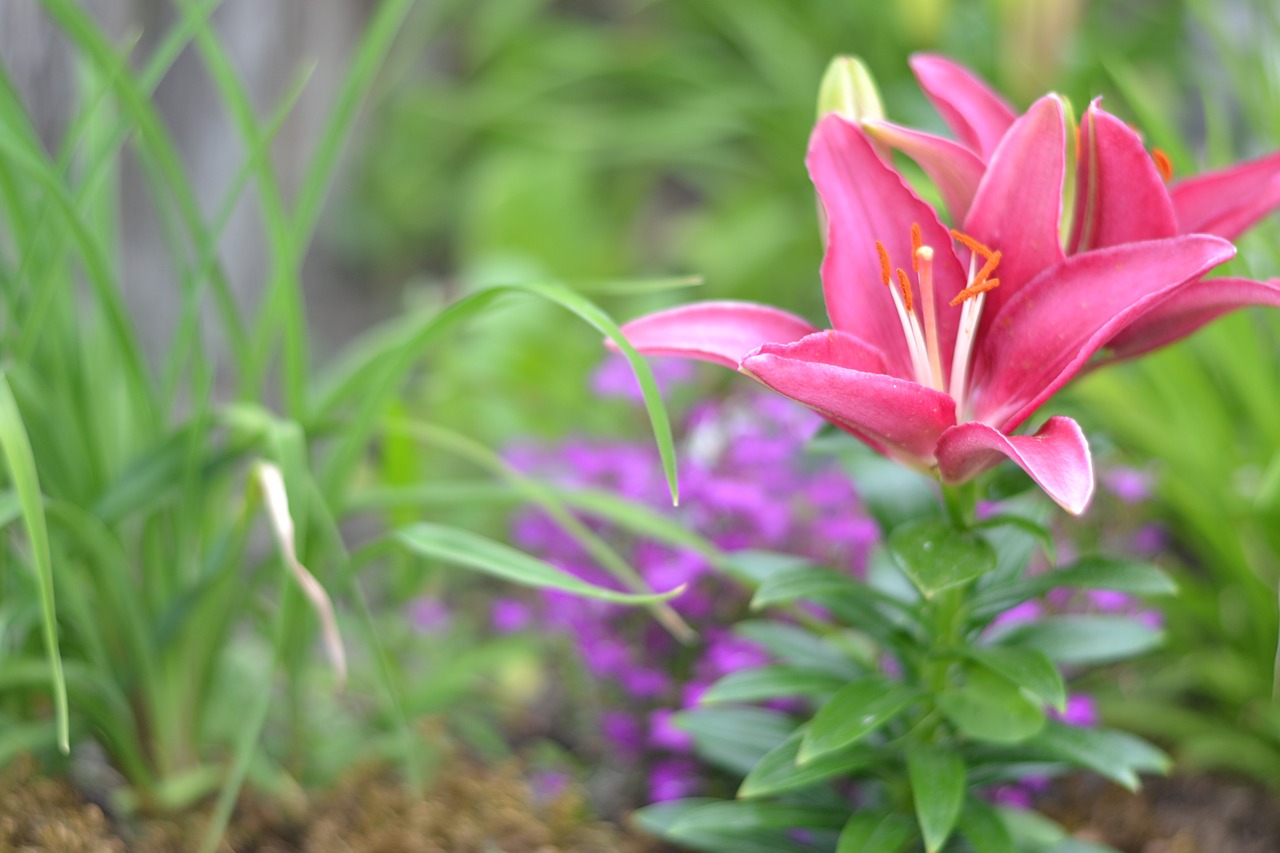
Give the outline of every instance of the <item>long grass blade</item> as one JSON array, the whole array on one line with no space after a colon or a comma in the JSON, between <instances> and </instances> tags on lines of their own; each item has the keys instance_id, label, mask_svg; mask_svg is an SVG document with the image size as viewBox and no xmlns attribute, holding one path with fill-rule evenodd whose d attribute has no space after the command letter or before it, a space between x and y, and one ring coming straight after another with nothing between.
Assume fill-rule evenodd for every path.
<instances>
[{"instance_id":1,"label":"long grass blade","mask_svg":"<svg viewBox=\"0 0 1280 853\"><path fill-rule=\"evenodd\" d=\"M337 417L344 406L354 406L354 414L344 422L338 441L321 477L327 493L333 493L346 481L368 442L386 402L430 344L444 331L478 314L501 299L516 295L530 295L549 301L578 316L616 344L637 378L674 504L678 499L676 460L670 423L651 370L643 358L626 340L618 326L604 312L585 297L555 283L529 283L496 286L477 291L428 316L412 318L384 328L352 350L321 387L312 419L318 422Z\"/></svg>"},{"instance_id":2,"label":"long grass blade","mask_svg":"<svg viewBox=\"0 0 1280 853\"><path fill-rule=\"evenodd\" d=\"M24 523L32 553L34 568L37 578L49 676L54 700L59 749L65 754L69 753L69 709L65 676L59 647L52 563L47 525L37 471L28 436L17 404L4 372L0 370L0 441L14 487L20 498Z\"/></svg>"}]
</instances>

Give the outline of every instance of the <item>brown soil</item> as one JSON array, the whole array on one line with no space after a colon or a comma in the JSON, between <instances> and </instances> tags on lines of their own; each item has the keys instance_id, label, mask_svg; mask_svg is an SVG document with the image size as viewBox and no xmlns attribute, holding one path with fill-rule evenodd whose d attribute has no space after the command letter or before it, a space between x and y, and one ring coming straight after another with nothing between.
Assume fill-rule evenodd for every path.
<instances>
[{"instance_id":1,"label":"brown soil","mask_svg":"<svg viewBox=\"0 0 1280 853\"><path fill-rule=\"evenodd\" d=\"M616 826L588 819L581 798L571 790L542 803L514 764L498 768L454 767L426 797L414 794L388 773L372 771L354 772L341 786L291 810L246 796L241 801L220 850L229 853L547 853L655 853L659 848L648 841L628 835ZM115 826L97 805L88 803L70 783L38 776L34 762L20 760L0 777L0 853L181 853L197 848L207 815L198 813L175 819L145 821L131 828Z\"/></svg>"},{"instance_id":2,"label":"brown soil","mask_svg":"<svg viewBox=\"0 0 1280 853\"><path fill-rule=\"evenodd\" d=\"M1240 781L1210 776L1177 776L1166 779L1148 779L1138 795L1094 777L1080 776L1057 784L1038 806L1047 814L1062 823L1079 838L1107 843L1126 853L1277 853L1280 849L1280 801L1272 794Z\"/></svg>"},{"instance_id":3,"label":"brown soil","mask_svg":"<svg viewBox=\"0 0 1280 853\"><path fill-rule=\"evenodd\" d=\"M588 817L580 794L573 790L541 800L515 764L486 769L466 764L453 767L425 797L414 794L389 773L367 769L352 773L340 786L291 807L248 795L241 800L219 853L602 853L656 853L669 849ZM1150 780L1137 796L1093 777L1081 776L1059 783L1038 805L1080 838L1107 843L1126 853L1277 853L1280 849L1280 799L1245 783L1217 777L1180 777ZM207 812L119 827L68 782L40 776L33 761L21 759L0 775L0 853L183 853L194 850L204 830Z\"/></svg>"}]
</instances>

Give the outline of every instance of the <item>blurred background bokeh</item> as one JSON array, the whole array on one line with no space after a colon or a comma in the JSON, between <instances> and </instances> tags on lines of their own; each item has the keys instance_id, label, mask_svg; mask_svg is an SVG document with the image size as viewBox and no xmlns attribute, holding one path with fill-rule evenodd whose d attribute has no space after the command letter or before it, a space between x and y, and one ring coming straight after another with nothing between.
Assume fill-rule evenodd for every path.
<instances>
[{"instance_id":1,"label":"blurred background bokeh","mask_svg":"<svg viewBox=\"0 0 1280 853\"><path fill-rule=\"evenodd\" d=\"M320 352L330 351L377 319L505 281L556 280L589 290L619 319L690 298L727 297L767 301L821 321L820 241L803 161L820 75L836 53L860 55L875 76L891 120L942 129L911 77L906 60L913 51L940 51L976 69L1022 107L1048 88L1065 94L1078 111L1096 95L1171 156L1176 177L1280 148L1280 5L1264 0L1134 0L1122 4L1076 0L919 0L798 3L763 0L423 0L408 18L359 124L302 278ZM1055 405L1079 418L1101 446L1152 473L1158 510L1173 536L1161 562L1178 573L1185 594L1166 608L1170 643L1143 675L1111 684L1111 717L1170 743L1185 761L1242 770L1280 787L1280 714L1271 698L1276 658L1276 591L1280 568L1280 318L1246 312L1165 353L1088 379ZM487 315L434 354L403 405L498 448L518 437L551 439L572 433L638 435L632 409L594 398L588 378L602 357L599 335L553 307L522 305ZM225 0L211 18L263 116L310 74L274 146L276 170L288 192L338 86L351 46L376 5L370 0ZM203 204L213 205L242 157L239 139L195 56L183 55L155 93ZM76 67L64 42L33 1L0 2L0 55L44 134L54 139L64 125ZM163 243L139 175L126 172L123 248L131 301L162 342L176 312ZM262 223L250 191L226 229L223 256L238 299L252 304L267 275ZM84 0L114 41L143 58L175 18L165 4L142 0ZM1237 268L1259 278L1280 275L1280 228L1274 217L1243 240ZM698 275L700 287L636 296L617 281ZM439 474L430 455L408 462L401 479ZM704 382L735 382L727 372Z\"/></svg>"}]
</instances>

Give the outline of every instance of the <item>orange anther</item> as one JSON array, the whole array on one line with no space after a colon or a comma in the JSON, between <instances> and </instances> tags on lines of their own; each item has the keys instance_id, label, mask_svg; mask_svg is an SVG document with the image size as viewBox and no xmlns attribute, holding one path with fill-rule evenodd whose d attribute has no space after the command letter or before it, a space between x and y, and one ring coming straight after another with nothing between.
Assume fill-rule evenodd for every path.
<instances>
[{"instance_id":1,"label":"orange anther","mask_svg":"<svg viewBox=\"0 0 1280 853\"><path fill-rule=\"evenodd\" d=\"M998 265L1002 257L1001 251L994 251L986 259L984 264L977 273L969 286L971 288L985 281L995 269Z\"/></svg>"},{"instance_id":2,"label":"orange anther","mask_svg":"<svg viewBox=\"0 0 1280 853\"><path fill-rule=\"evenodd\" d=\"M875 244L879 259L882 282L885 286L890 285L892 279L890 258L886 249L882 242L876 240Z\"/></svg>"},{"instance_id":3,"label":"orange anther","mask_svg":"<svg viewBox=\"0 0 1280 853\"><path fill-rule=\"evenodd\" d=\"M988 259L996 254L993 250L971 237L957 230L952 229L950 233L954 239L976 254Z\"/></svg>"},{"instance_id":4,"label":"orange anther","mask_svg":"<svg viewBox=\"0 0 1280 853\"><path fill-rule=\"evenodd\" d=\"M1173 169L1171 161L1165 152L1158 148L1153 148L1151 152L1151 156L1158 171L1166 183L1171 182L1173 175Z\"/></svg>"},{"instance_id":5,"label":"orange anther","mask_svg":"<svg viewBox=\"0 0 1280 853\"><path fill-rule=\"evenodd\" d=\"M910 284L907 276L904 270L900 268L896 271L899 286L902 296L905 309L909 313L913 311L913 299Z\"/></svg>"},{"instance_id":6,"label":"orange anther","mask_svg":"<svg viewBox=\"0 0 1280 853\"><path fill-rule=\"evenodd\" d=\"M913 223L911 227L911 237L913 261L913 269L918 275L919 269L919 264L916 255L923 244L922 231L919 223Z\"/></svg>"},{"instance_id":7,"label":"orange anther","mask_svg":"<svg viewBox=\"0 0 1280 853\"><path fill-rule=\"evenodd\" d=\"M957 306L969 299L993 289L999 285L1001 281L998 278L992 279L975 280L973 284L961 291L950 301L949 305L953 307Z\"/></svg>"}]
</instances>

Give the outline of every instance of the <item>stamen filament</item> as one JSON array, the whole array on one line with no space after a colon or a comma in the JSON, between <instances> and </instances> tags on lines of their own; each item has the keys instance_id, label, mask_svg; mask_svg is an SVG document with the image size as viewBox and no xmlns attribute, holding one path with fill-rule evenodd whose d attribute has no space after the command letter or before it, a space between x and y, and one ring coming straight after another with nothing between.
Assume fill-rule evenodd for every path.
<instances>
[{"instance_id":1,"label":"stamen filament","mask_svg":"<svg viewBox=\"0 0 1280 853\"><path fill-rule=\"evenodd\" d=\"M938 334L937 313L934 295L933 268L933 248L926 246L918 246L914 252L914 256L921 293L924 322L924 336L933 389L943 390L943 379ZM918 227L913 227L913 243L918 234Z\"/></svg>"},{"instance_id":2,"label":"stamen filament","mask_svg":"<svg viewBox=\"0 0 1280 853\"><path fill-rule=\"evenodd\" d=\"M910 297L910 288L897 288L889 288L909 351L916 380L919 384L928 385L928 365L922 333L915 315L904 302L904 295ZM905 278L904 272L901 278Z\"/></svg>"}]
</instances>

